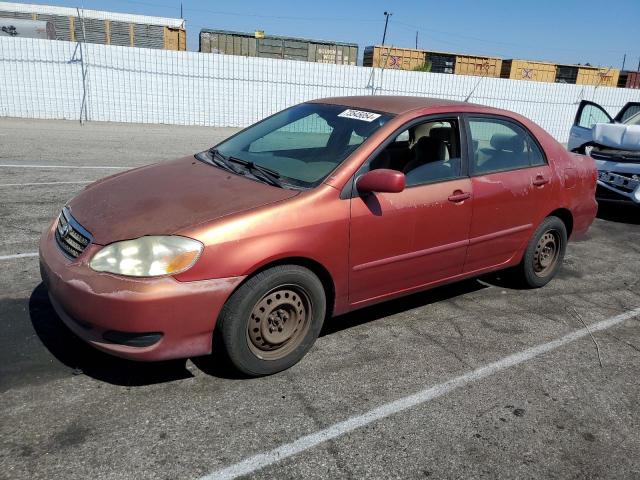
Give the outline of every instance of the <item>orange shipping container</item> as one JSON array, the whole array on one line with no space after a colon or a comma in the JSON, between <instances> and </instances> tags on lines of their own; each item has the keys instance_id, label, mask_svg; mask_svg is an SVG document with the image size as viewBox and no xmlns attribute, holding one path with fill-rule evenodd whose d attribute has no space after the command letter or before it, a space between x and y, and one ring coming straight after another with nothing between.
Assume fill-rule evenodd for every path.
<instances>
[{"instance_id":1,"label":"orange shipping container","mask_svg":"<svg viewBox=\"0 0 640 480\"><path fill-rule=\"evenodd\" d=\"M620 70L611 68L603 68L579 66L576 84L583 85L595 85L602 86L617 87Z\"/></svg>"},{"instance_id":2,"label":"orange shipping container","mask_svg":"<svg viewBox=\"0 0 640 480\"><path fill-rule=\"evenodd\" d=\"M547 82L553 83L556 79L557 65L552 63L510 59L502 61L501 78Z\"/></svg>"},{"instance_id":3,"label":"orange shipping container","mask_svg":"<svg viewBox=\"0 0 640 480\"><path fill-rule=\"evenodd\" d=\"M640 72L635 71L621 71L619 77L618 83L618 87L623 88L640 89Z\"/></svg>"},{"instance_id":4,"label":"orange shipping container","mask_svg":"<svg viewBox=\"0 0 640 480\"><path fill-rule=\"evenodd\" d=\"M186 33L184 29L176 29L164 26L164 31L164 40L163 38L164 49L169 50L177 50L182 51L186 50Z\"/></svg>"},{"instance_id":5,"label":"orange shipping container","mask_svg":"<svg viewBox=\"0 0 640 480\"><path fill-rule=\"evenodd\" d=\"M470 75L496 77L500 77L501 71L502 60L496 57L476 56L469 56L457 55L456 60L454 73L460 75Z\"/></svg>"},{"instance_id":6,"label":"orange shipping container","mask_svg":"<svg viewBox=\"0 0 640 480\"><path fill-rule=\"evenodd\" d=\"M363 66L394 69L412 70L425 64L426 60L426 52L423 50L382 46L369 46L364 49Z\"/></svg>"}]
</instances>

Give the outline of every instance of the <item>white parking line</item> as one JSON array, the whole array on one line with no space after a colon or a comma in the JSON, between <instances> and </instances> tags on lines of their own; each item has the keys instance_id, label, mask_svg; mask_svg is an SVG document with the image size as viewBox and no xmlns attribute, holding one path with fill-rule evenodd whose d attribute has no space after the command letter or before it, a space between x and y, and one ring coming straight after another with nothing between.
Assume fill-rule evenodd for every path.
<instances>
[{"instance_id":1,"label":"white parking line","mask_svg":"<svg viewBox=\"0 0 640 480\"><path fill-rule=\"evenodd\" d=\"M311 434L301 437L294 441L280 446L270 451L252 456L240 462L202 477L201 480L230 479L249 474L287 458L312 448L327 441L334 439L366 425L411 408L428 402L459 388L525 362L589 335L587 329L579 329L555 340L521 351L435 386L430 387L411 395L383 405L360 415L353 417ZM590 325L589 329L592 333L608 329L640 314L640 307L630 311Z\"/></svg>"},{"instance_id":2,"label":"white parking line","mask_svg":"<svg viewBox=\"0 0 640 480\"><path fill-rule=\"evenodd\" d=\"M13 164L0 164L0 167L13 168L39 168L43 169L52 168L58 168L81 169L130 169L136 167L128 166L97 166L75 165L35 165Z\"/></svg>"},{"instance_id":3,"label":"white parking line","mask_svg":"<svg viewBox=\"0 0 640 480\"><path fill-rule=\"evenodd\" d=\"M0 256L0 260L6 260L24 258L34 257L38 257L38 252L28 252L30 253L25 253L9 255Z\"/></svg>"},{"instance_id":4,"label":"white parking line","mask_svg":"<svg viewBox=\"0 0 640 480\"><path fill-rule=\"evenodd\" d=\"M91 180L89 181L74 181L52 182L47 182L25 183L20 183L0 184L0 187L5 187L28 186L51 185L74 184L87 184L93 182L97 180Z\"/></svg>"}]
</instances>

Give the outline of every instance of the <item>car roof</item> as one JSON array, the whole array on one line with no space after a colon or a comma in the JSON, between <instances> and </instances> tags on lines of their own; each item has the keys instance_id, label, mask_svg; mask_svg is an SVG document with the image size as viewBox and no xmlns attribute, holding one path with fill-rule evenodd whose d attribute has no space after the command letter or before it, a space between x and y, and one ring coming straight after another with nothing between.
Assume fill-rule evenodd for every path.
<instances>
[{"instance_id":1,"label":"car roof","mask_svg":"<svg viewBox=\"0 0 640 480\"><path fill-rule=\"evenodd\" d=\"M463 106L478 105L457 101L445 99L426 97L370 95L372 96L358 96L332 97L313 100L309 103L321 103L341 105L345 106L395 114L402 114L414 110L424 108Z\"/></svg>"}]
</instances>

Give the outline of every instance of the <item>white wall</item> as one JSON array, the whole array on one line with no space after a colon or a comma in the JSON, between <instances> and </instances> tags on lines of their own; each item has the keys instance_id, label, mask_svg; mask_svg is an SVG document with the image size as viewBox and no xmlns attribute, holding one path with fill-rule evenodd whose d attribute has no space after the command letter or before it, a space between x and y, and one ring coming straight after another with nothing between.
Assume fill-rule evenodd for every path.
<instances>
[{"instance_id":1,"label":"white wall","mask_svg":"<svg viewBox=\"0 0 640 480\"><path fill-rule=\"evenodd\" d=\"M640 90L558 84L418 72L373 69L365 67L310 63L283 60L168 51L90 44L83 47L86 72L86 115L88 120L104 121L241 127L293 104L318 97L375 94L426 96L463 100L474 89L470 101L515 111L534 120L562 142L566 141L580 99L592 100L602 105L613 115L628 101L640 101ZM80 47L77 43L19 38L0 37L0 116L36 118L79 119L84 91Z\"/></svg>"}]
</instances>

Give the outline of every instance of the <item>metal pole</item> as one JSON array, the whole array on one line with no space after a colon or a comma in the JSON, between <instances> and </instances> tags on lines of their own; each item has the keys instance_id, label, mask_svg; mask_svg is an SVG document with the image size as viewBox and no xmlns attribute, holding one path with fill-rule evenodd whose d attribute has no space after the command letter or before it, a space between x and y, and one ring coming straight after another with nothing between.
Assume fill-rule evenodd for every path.
<instances>
[{"instance_id":1,"label":"metal pole","mask_svg":"<svg viewBox=\"0 0 640 480\"><path fill-rule=\"evenodd\" d=\"M81 10L82 12L81 21L83 36L83 42L86 42L86 35L84 17L84 8L83 5Z\"/></svg>"},{"instance_id":2,"label":"metal pole","mask_svg":"<svg viewBox=\"0 0 640 480\"><path fill-rule=\"evenodd\" d=\"M624 70L625 66L626 56L626 52L623 57L622 67L621 70Z\"/></svg>"},{"instance_id":3,"label":"metal pole","mask_svg":"<svg viewBox=\"0 0 640 480\"><path fill-rule=\"evenodd\" d=\"M392 13L386 11L384 12L385 18L385 24L382 41L382 45L386 44L385 43L387 29L389 18L392 14Z\"/></svg>"},{"instance_id":4,"label":"metal pole","mask_svg":"<svg viewBox=\"0 0 640 480\"><path fill-rule=\"evenodd\" d=\"M83 88L83 95L81 103L80 118L80 124L83 125L84 124L82 116L84 112L84 120L87 121L87 113L86 104L87 88L86 83L87 69L85 68L84 55L84 51L83 44L86 38L85 27L84 22L83 11L82 7L82 16L80 13L80 9L76 8L78 16L81 20L82 24L83 37L81 42L78 42L80 47L81 63L82 76Z\"/></svg>"},{"instance_id":5,"label":"metal pole","mask_svg":"<svg viewBox=\"0 0 640 480\"><path fill-rule=\"evenodd\" d=\"M385 20L385 24L384 28L382 41L382 45L384 45L386 38L386 34L388 25L389 17L393 14L386 11L384 12ZM371 73L371 77L372 95L376 95L375 76L375 68L373 68ZM382 58L384 49L381 47L378 62L378 67L380 67L382 62ZM387 53L387 57L385 63L385 67L389 58L390 50ZM381 78L382 80L382 73Z\"/></svg>"},{"instance_id":6,"label":"metal pole","mask_svg":"<svg viewBox=\"0 0 640 480\"><path fill-rule=\"evenodd\" d=\"M415 44L415 48L417 51L418 47L418 33L420 32L416 31Z\"/></svg>"}]
</instances>

